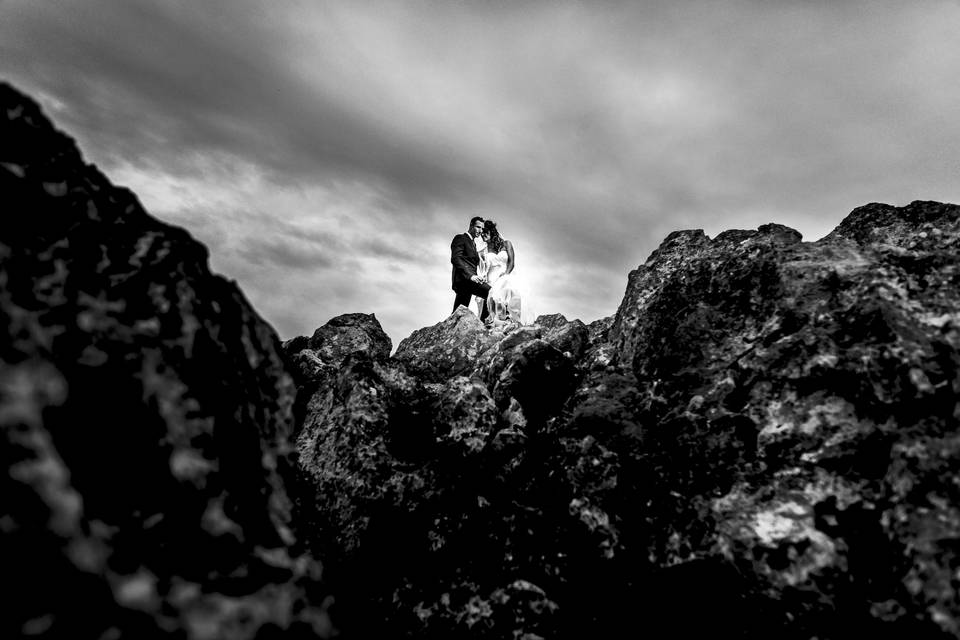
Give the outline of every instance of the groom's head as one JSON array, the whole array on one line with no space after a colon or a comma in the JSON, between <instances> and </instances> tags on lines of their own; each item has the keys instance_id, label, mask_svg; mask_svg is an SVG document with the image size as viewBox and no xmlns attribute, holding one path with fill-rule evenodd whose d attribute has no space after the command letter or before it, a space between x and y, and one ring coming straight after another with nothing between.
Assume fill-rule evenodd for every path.
<instances>
[{"instance_id":1,"label":"groom's head","mask_svg":"<svg viewBox=\"0 0 960 640\"><path fill-rule=\"evenodd\" d=\"M470 221L470 225L468 231L471 237L476 237L480 235L483 229L484 223L484 219L478 216L474 216Z\"/></svg>"}]
</instances>

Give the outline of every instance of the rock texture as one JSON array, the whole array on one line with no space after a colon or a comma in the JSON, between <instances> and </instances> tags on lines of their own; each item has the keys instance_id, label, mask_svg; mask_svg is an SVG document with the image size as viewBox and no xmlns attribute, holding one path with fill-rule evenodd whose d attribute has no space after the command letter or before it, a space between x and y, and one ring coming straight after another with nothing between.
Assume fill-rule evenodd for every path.
<instances>
[{"instance_id":1,"label":"rock texture","mask_svg":"<svg viewBox=\"0 0 960 640\"><path fill-rule=\"evenodd\" d=\"M496 342L496 336L487 331L476 315L464 307L458 307L447 319L437 325L419 330L399 343L395 358L406 366L408 370L429 382L441 383L456 375L466 374L473 370L481 357Z\"/></svg>"},{"instance_id":2,"label":"rock texture","mask_svg":"<svg viewBox=\"0 0 960 640\"><path fill-rule=\"evenodd\" d=\"M336 317L316 330L312 337L300 336L287 341L283 345L283 350L292 366L294 380L298 389L294 410L297 425L303 424L306 414L306 405L318 389L335 375L340 365L352 354L365 354L378 358L388 357L392 348L392 343L373 314L352 313Z\"/></svg>"},{"instance_id":3,"label":"rock texture","mask_svg":"<svg viewBox=\"0 0 960 640\"><path fill-rule=\"evenodd\" d=\"M337 563L344 628L358 636L500 638L613 637L623 628L651 638L704 634L757 638L845 638L857 635L955 637L960 634L958 584L960 429L960 207L917 201L903 208L874 204L854 210L827 238L808 244L792 229L773 224L709 238L700 231L676 231L631 275L617 315L588 325L556 315L539 317L535 325L499 334L486 333L471 313L462 311L402 342L395 356L354 354L314 396L300 439L301 465L317 491L314 506L328 524L315 541Z\"/></svg>"},{"instance_id":4,"label":"rock texture","mask_svg":"<svg viewBox=\"0 0 960 640\"><path fill-rule=\"evenodd\" d=\"M5 598L0 624L0 637L131 637L248 638L300 633L313 638L333 635L318 564L296 544L285 478L291 472L294 386L274 331L254 311L234 284L209 273L206 249L183 231L148 216L130 191L113 186L95 167L85 164L72 140L54 129L33 101L0 83L0 186L5 208L0 234L0 354L0 416L2 464L9 471L0 478L0 561Z\"/></svg>"}]
</instances>

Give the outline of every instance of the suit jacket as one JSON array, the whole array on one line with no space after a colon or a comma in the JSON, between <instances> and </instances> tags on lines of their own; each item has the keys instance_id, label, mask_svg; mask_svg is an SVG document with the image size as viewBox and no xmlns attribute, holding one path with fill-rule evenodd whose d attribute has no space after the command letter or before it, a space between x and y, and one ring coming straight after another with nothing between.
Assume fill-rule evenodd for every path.
<instances>
[{"instance_id":1,"label":"suit jacket","mask_svg":"<svg viewBox=\"0 0 960 640\"><path fill-rule=\"evenodd\" d=\"M462 286L470 283L470 278L477 274L477 270L480 260L473 238L467 233L461 233L454 237L451 244L452 282L452 287L455 291Z\"/></svg>"}]
</instances>

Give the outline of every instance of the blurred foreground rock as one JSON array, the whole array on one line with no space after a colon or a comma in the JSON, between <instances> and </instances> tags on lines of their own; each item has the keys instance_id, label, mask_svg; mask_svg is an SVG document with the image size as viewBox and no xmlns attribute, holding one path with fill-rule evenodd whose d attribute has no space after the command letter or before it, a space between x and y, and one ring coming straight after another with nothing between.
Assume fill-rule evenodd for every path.
<instances>
[{"instance_id":1,"label":"blurred foreground rock","mask_svg":"<svg viewBox=\"0 0 960 640\"><path fill-rule=\"evenodd\" d=\"M206 249L182 230L150 218L129 191L112 186L98 170L84 163L73 141L55 130L31 100L0 83L0 190L6 208L0 232L0 323L4 330L0 376L0 455L7 472L0 479L0 561L5 597L0 627L1 637L136 638L163 636L196 638L327 637L333 635L320 565L296 543L285 479L292 476L294 383L283 361L275 332L254 311L234 284L209 273Z\"/></svg>"}]
</instances>

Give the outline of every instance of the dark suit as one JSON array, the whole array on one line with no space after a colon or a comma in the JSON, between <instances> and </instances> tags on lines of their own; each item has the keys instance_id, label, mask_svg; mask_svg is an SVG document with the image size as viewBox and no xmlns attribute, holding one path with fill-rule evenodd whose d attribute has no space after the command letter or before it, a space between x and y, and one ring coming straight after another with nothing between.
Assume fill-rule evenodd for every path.
<instances>
[{"instance_id":1,"label":"dark suit","mask_svg":"<svg viewBox=\"0 0 960 640\"><path fill-rule=\"evenodd\" d=\"M460 304L469 308L471 296L475 295L486 300L490 286L484 283L472 282L471 277L477 275L477 270L480 260L473 238L467 233L461 233L454 237L451 244L452 282L452 287L456 294L454 305L454 311ZM484 320L489 313L484 303L479 319Z\"/></svg>"}]
</instances>

